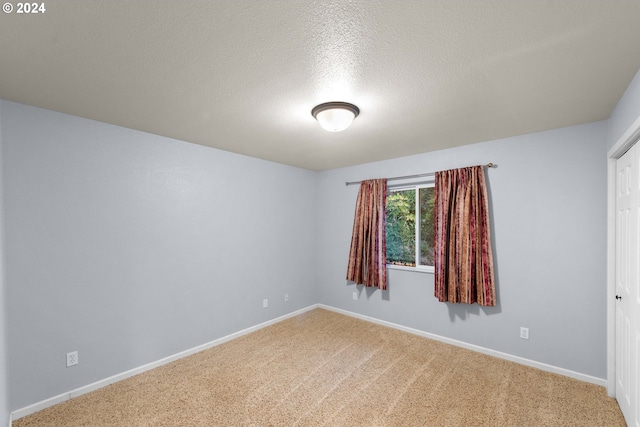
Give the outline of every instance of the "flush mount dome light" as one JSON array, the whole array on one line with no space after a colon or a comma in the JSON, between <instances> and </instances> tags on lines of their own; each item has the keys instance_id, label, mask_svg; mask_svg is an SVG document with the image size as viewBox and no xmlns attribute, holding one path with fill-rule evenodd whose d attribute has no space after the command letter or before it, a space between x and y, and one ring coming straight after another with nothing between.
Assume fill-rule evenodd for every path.
<instances>
[{"instance_id":1,"label":"flush mount dome light","mask_svg":"<svg viewBox=\"0 0 640 427\"><path fill-rule=\"evenodd\" d=\"M333 132L338 132L346 129L359 114L359 108L353 104L342 102L329 102L318 105L312 109L311 114L320 124L325 130Z\"/></svg>"}]
</instances>

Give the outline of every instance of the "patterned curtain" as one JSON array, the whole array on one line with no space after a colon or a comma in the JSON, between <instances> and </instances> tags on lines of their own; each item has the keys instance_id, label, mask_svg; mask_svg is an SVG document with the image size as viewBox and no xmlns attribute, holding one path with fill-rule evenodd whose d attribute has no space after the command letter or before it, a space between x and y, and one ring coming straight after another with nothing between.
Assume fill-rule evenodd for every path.
<instances>
[{"instance_id":1,"label":"patterned curtain","mask_svg":"<svg viewBox=\"0 0 640 427\"><path fill-rule=\"evenodd\" d=\"M484 171L482 165L465 168L437 172L435 176L434 203L435 251L435 295L441 302L464 303L470 304L477 303L484 306L496 306L496 301L487 193Z\"/></svg>"},{"instance_id":2,"label":"patterned curtain","mask_svg":"<svg viewBox=\"0 0 640 427\"><path fill-rule=\"evenodd\" d=\"M376 179L374 180L362 181L357 199L348 266L347 273L347 280L370 287L378 287L383 290L387 290L386 263L386 241L385 218L385 208L387 189L387 179Z\"/></svg>"}]
</instances>

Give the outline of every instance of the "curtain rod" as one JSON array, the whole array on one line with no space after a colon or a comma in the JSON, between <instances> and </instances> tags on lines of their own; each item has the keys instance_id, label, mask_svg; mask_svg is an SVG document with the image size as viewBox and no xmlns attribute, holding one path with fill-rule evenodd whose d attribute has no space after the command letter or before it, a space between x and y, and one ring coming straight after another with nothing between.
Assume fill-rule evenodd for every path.
<instances>
[{"instance_id":1,"label":"curtain rod","mask_svg":"<svg viewBox=\"0 0 640 427\"><path fill-rule=\"evenodd\" d=\"M413 175L401 176L387 178L387 181L393 180L397 180L415 178L431 176L435 176L435 172L431 172L427 173ZM362 182L363 181L355 181L351 182L345 182L345 185L348 186L354 184L358 184ZM493 162L487 164L482 166L489 168L490 168L494 166Z\"/></svg>"}]
</instances>

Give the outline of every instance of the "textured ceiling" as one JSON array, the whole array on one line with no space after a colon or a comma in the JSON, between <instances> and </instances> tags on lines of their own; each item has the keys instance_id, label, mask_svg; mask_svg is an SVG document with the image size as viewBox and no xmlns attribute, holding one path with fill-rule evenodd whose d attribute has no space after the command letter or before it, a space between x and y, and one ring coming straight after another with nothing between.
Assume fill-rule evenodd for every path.
<instances>
[{"instance_id":1,"label":"textured ceiling","mask_svg":"<svg viewBox=\"0 0 640 427\"><path fill-rule=\"evenodd\" d=\"M248 1L189 1L45 0L46 13L35 14L0 13L0 98L45 108L313 170L323 170L606 119L640 66L640 0L438 1ZM312 107L326 101L345 101L357 104L362 112L350 128L340 134L323 131L310 114Z\"/></svg>"}]
</instances>

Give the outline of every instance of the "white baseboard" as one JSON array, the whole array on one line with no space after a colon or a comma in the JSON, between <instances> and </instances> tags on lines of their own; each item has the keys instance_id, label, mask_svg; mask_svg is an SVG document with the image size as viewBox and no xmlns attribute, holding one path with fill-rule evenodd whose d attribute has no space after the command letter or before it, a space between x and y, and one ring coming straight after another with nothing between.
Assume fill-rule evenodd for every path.
<instances>
[{"instance_id":1,"label":"white baseboard","mask_svg":"<svg viewBox=\"0 0 640 427\"><path fill-rule=\"evenodd\" d=\"M81 387L14 411L10 414L9 427L11 422L46 408L101 388L114 383L196 353L213 347L311 310L321 308L377 324L389 327L416 335L450 344L545 371L562 375L586 382L606 387L606 380L590 376L573 371L516 356L433 334L419 330L322 304L315 304L310 306L262 323L212 341L130 370Z\"/></svg>"},{"instance_id":2,"label":"white baseboard","mask_svg":"<svg viewBox=\"0 0 640 427\"><path fill-rule=\"evenodd\" d=\"M16 420L49 407L63 402L101 388L114 383L185 357L216 346L242 336L314 309L318 307L318 303L310 306L262 323L209 342L144 365L75 389L58 395L14 411L10 415L9 427L11 424L11 420Z\"/></svg>"},{"instance_id":3,"label":"white baseboard","mask_svg":"<svg viewBox=\"0 0 640 427\"><path fill-rule=\"evenodd\" d=\"M420 336L449 344L510 361L545 371L554 373L601 386L606 387L607 383L605 379L595 377L547 364L490 349L434 334L386 321L355 313L322 304L319 304L318 307L363 320L389 327Z\"/></svg>"}]
</instances>

